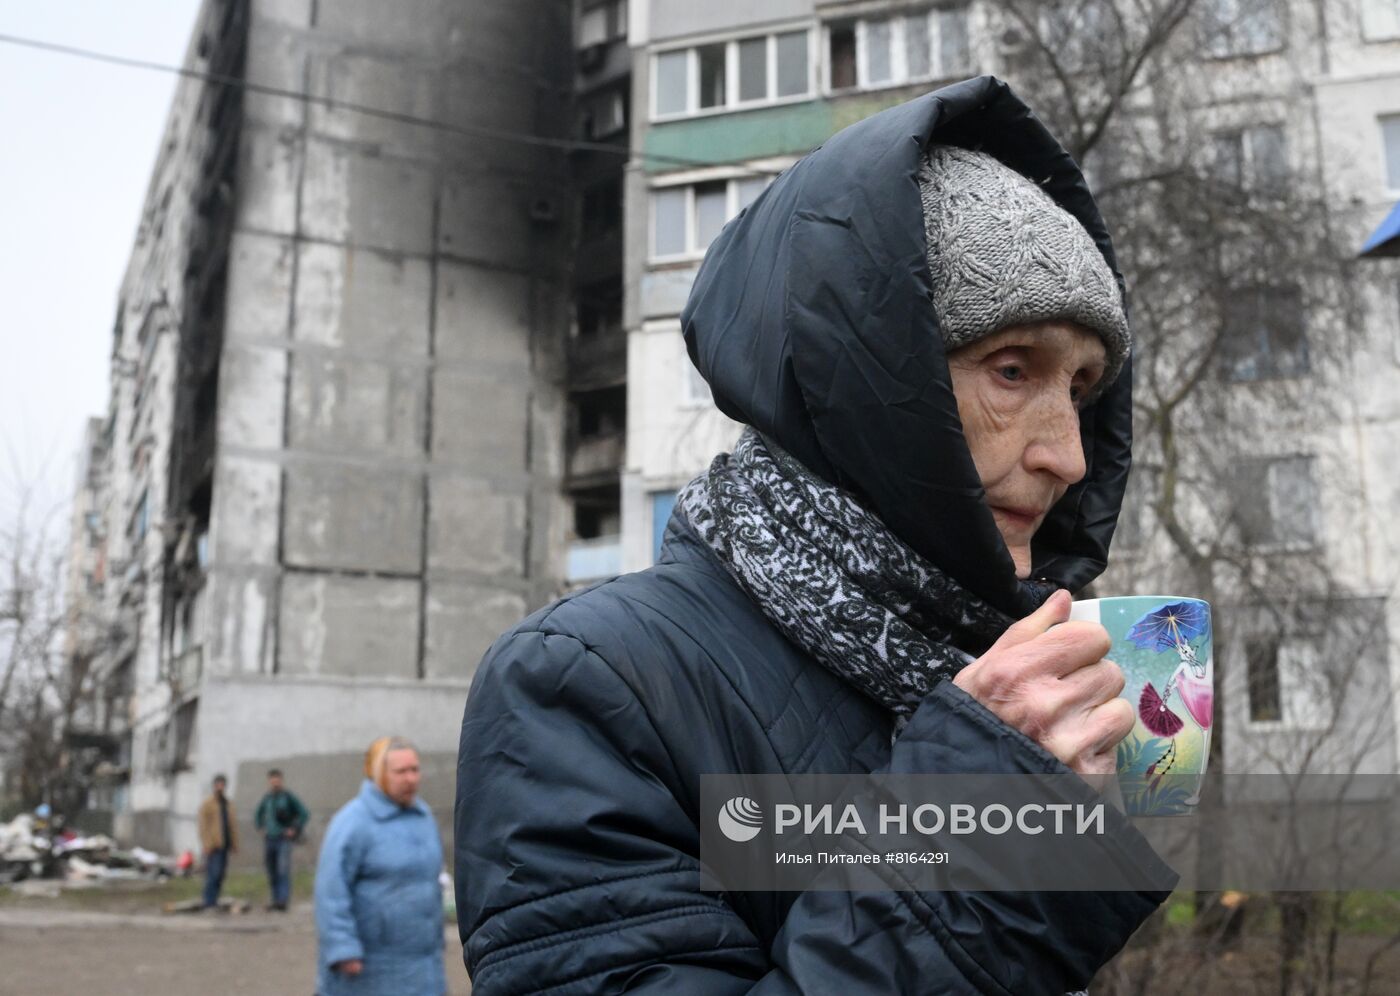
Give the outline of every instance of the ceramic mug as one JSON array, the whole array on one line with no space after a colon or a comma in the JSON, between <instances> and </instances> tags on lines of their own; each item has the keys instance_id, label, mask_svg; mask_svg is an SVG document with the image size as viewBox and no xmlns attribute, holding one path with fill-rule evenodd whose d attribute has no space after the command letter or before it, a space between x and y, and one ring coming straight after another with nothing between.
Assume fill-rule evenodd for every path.
<instances>
[{"instance_id":1,"label":"ceramic mug","mask_svg":"<svg viewBox=\"0 0 1400 996\"><path fill-rule=\"evenodd\" d=\"M1190 815L1196 806L1208 759L1214 697L1212 630L1210 604L1200 599L1180 596L1149 595L1099 598L1073 602L1070 619L1098 622L1106 628L1113 643L1108 657L1122 669L1126 680L1122 695L1134 706L1135 725L1117 748L1118 782L1127 816Z\"/></svg>"}]
</instances>

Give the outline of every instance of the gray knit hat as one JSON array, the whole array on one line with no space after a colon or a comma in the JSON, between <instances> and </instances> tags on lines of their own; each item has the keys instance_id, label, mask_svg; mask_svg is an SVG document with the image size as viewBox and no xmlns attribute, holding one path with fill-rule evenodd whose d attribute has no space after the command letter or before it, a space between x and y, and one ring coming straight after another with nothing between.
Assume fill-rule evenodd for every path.
<instances>
[{"instance_id":1,"label":"gray knit hat","mask_svg":"<svg viewBox=\"0 0 1400 996\"><path fill-rule=\"evenodd\" d=\"M935 310L948 351L1010 326L1053 319L1071 320L1100 335L1106 347L1107 368L1088 400L1095 398L1115 380L1130 351L1131 339L1119 288L1099 249L1081 223L1052 200L1039 186L987 154L945 145L930 146L918 171Z\"/></svg>"}]
</instances>

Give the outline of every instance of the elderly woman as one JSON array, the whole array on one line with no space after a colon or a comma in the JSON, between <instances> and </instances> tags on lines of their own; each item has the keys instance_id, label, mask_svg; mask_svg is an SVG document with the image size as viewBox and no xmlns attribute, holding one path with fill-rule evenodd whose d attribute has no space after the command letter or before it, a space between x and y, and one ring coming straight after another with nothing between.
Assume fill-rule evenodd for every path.
<instances>
[{"instance_id":1,"label":"elderly woman","mask_svg":"<svg viewBox=\"0 0 1400 996\"><path fill-rule=\"evenodd\" d=\"M378 996L442 996L446 989L442 950L444 944L441 889L442 851L437 825L427 805L418 796L420 765L417 749L406 739L385 736L372 743L365 757L365 779L357 796L340 809L330 822L320 854L315 883L315 910L319 944L318 995L371 994Z\"/></svg>"},{"instance_id":2,"label":"elderly woman","mask_svg":"<svg viewBox=\"0 0 1400 996\"><path fill-rule=\"evenodd\" d=\"M476 996L532 992L1057 994L1083 987L1165 897L1167 892L701 892L698 799L702 773L1097 773L1113 771L1115 747L1133 722L1102 626L1067 621L1071 595L1102 572L1128 474L1131 424L1128 327L1108 236L1076 165L1004 83L984 77L950 87L854 124L787 171L712 244L682 317L687 346L722 411L748 426L736 446L681 492L656 567L584 590L531 616L493 644L474 679L461 736L455 834L459 924ZM1175 881L1138 834L1119 818L1104 846Z\"/></svg>"}]
</instances>

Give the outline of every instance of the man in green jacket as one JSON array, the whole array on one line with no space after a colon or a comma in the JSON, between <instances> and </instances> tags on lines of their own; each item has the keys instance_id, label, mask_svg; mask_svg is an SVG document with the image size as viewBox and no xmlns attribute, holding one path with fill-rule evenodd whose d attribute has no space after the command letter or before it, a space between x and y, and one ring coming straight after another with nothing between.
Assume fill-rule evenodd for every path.
<instances>
[{"instance_id":1,"label":"man in green jacket","mask_svg":"<svg viewBox=\"0 0 1400 996\"><path fill-rule=\"evenodd\" d=\"M275 768L268 771L268 790L259 803L255 816L255 826L265 834L265 863L271 894L269 909L286 911L289 903L291 879L291 847L300 836L310 814L296 795L285 789L281 770Z\"/></svg>"}]
</instances>

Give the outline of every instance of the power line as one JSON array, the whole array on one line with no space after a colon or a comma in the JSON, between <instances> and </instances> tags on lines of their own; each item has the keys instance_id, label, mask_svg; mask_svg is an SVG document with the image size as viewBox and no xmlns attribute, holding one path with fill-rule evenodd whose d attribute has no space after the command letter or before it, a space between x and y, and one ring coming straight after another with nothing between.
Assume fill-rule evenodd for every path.
<instances>
[{"instance_id":1,"label":"power line","mask_svg":"<svg viewBox=\"0 0 1400 996\"><path fill-rule=\"evenodd\" d=\"M557 149L563 151L593 151L693 168L728 166L735 164L657 153L650 153L621 145L573 139L555 138L482 126L461 125L309 93L252 82L240 77L140 59L31 38L0 33L0 43L129 68L168 73L195 80L263 95L288 99L333 110L338 110L469 138L480 138ZM744 167L744 172L757 176L770 174Z\"/></svg>"}]
</instances>

